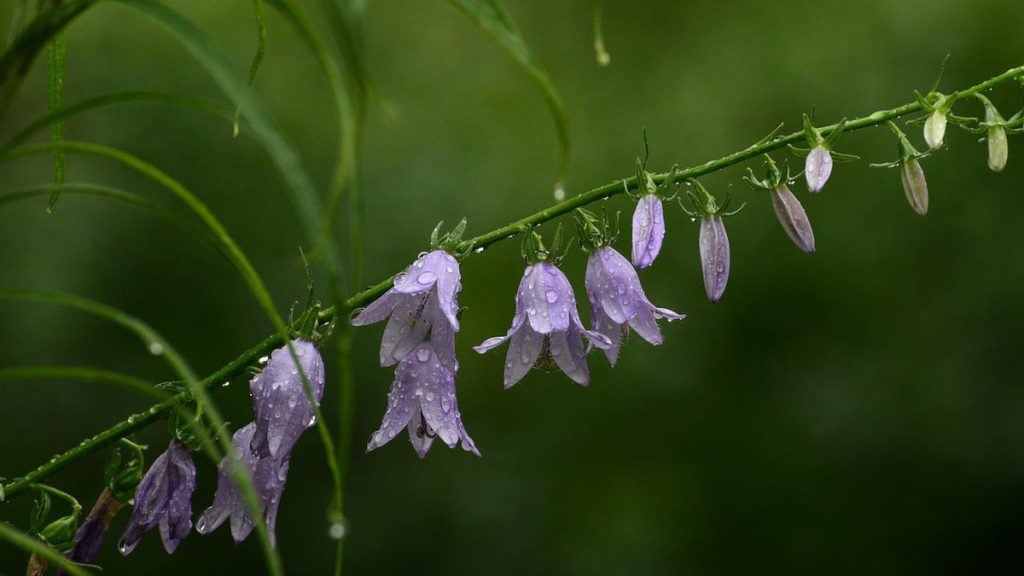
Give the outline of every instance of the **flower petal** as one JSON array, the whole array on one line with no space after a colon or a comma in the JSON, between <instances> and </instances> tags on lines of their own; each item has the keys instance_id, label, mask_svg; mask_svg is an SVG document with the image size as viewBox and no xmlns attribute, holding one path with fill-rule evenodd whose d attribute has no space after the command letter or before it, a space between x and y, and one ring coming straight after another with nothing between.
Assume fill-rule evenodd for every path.
<instances>
[{"instance_id":1,"label":"flower petal","mask_svg":"<svg viewBox=\"0 0 1024 576\"><path fill-rule=\"evenodd\" d=\"M600 305L592 306L592 319L594 331L603 335L609 339L611 346L603 351L611 366L614 367L617 361L621 345L622 329L620 324L616 323L605 313Z\"/></svg>"},{"instance_id":2,"label":"flower petal","mask_svg":"<svg viewBox=\"0 0 1024 576\"><path fill-rule=\"evenodd\" d=\"M410 440L419 458L424 459L432 445L434 437L428 433L423 423L423 419L417 407L415 417L409 421L407 428Z\"/></svg>"},{"instance_id":3,"label":"flower petal","mask_svg":"<svg viewBox=\"0 0 1024 576\"><path fill-rule=\"evenodd\" d=\"M809 192L817 193L821 191L828 180L831 174L833 166L833 160L828 149L822 145L818 145L811 150L806 159L805 164L805 174Z\"/></svg>"},{"instance_id":4,"label":"flower petal","mask_svg":"<svg viewBox=\"0 0 1024 576\"><path fill-rule=\"evenodd\" d=\"M536 333L528 322L524 322L520 329L512 333L506 359L506 363L504 375L504 387L509 388L521 380L535 364L543 348L544 335Z\"/></svg>"},{"instance_id":5,"label":"flower petal","mask_svg":"<svg viewBox=\"0 0 1024 576\"><path fill-rule=\"evenodd\" d=\"M550 344L550 353L555 362L570 379L577 383L585 386L589 384L589 371L586 361L586 353L582 343L582 339L579 330L576 326L572 326L567 332L554 333L549 336Z\"/></svg>"},{"instance_id":6,"label":"flower petal","mask_svg":"<svg viewBox=\"0 0 1024 576\"><path fill-rule=\"evenodd\" d=\"M395 378L387 397L387 407L380 428L372 434L367 447L368 452L388 443L407 425L416 424L419 417L419 402L415 395L419 384L417 380L417 373L410 369L409 362L402 362L395 371Z\"/></svg>"},{"instance_id":7,"label":"flower petal","mask_svg":"<svg viewBox=\"0 0 1024 576\"><path fill-rule=\"evenodd\" d=\"M728 237L721 217L717 215L712 215L701 219L699 245L704 284L707 296L712 303L718 302L724 293L728 280L730 269L730 249Z\"/></svg>"},{"instance_id":8,"label":"flower petal","mask_svg":"<svg viewBox=\"0 0 1024 576\"><path fill-rule=\"evenodd\" d=\"M380 322L387 318L393 311L395 307L402 298L402 295L393 289L391 289L361 310L350 320L351 324L355 326L361 326Z\"/></svg>"},{"instance_id":9,"label":"flower petal","mask_svg":"<svg viewBox=\"0 0 1024 576\"><path fill-rule=\"evenodd\" d=\"M436 297L429 293L425 293L415 296L402 298L396 306L383 334L380 351L380 366L388 366L396 364L406 357L425 337L431 326L430 320L424 312L430 305L432 297L436 303Z\"/></svg>"}]
</instances>

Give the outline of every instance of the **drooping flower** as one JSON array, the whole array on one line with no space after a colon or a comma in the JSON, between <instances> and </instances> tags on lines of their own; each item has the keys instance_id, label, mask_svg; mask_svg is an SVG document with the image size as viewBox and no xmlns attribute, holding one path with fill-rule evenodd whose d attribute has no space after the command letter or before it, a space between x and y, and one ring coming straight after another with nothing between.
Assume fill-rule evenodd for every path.
<instances>
[{"instance_id":1,"label":"drooping flower","mask_svg":"<svg viewBox=\"0 0 1024 576\"><path fill-rule=\"evenodd\" d=\"M325 380L324 365L320 354L314 343L303 339L291 341L300 364L295 364L288 346L283 346L272 353L266 366L250 381L250 389L253 400L256 427L251 447L254 453L263 458L268 456L280 460L287 459L302 433L315 422L314 407L310 402L302 376L306 376L317 405L323 397Z\"/></svg>"},{"instance_id":2,"label":"drooping flower","mask_svg":"<svg viewBox=\"0 0 1024 576\"><path fill-rule=\"evenodd\" d=\"M1008 158L1008 145L1006 131L1002 126L995 126L989 129L987 137L988 149L988 167L995 172L1000 172L1005 168Z\"/></svg>"},{"instance_id":3,"label":"drooping flower","mask_svg":"<svg viewBox=\"0 0 1024 576\"><path fill-rule=\"evenodd\" d=\"M615 365L620 349L621 336L631 328L652 345L660 345L663 341L656 320L660 318L678 320L686 317L670 310L654 306L647 298L634 268L620 253L610 246L604 246L591 251L588 261L585 283L588 297L592 307L592 319L594 330L606 336L613 345L603 350L611 365Z\"/></svg>"},{"instance_id":4,"label":"drooping flower","mask_svg":"<svg viewBox=\"0 0 1024 576\"><path fill-rule=\"evenodd\" d=\"M645 194L639 198L632 220L632 261L637 269L643 269L651 266L660 251L665 234L664 212L661 198L654 194Z\"/></svg>"},{"instance_id":5,"label":"drooping flower","mask_svg":"<svg viewBox=\"0 0 1024 576\"><path fill-rule=\"evenodd\" d=\"M822 144L817 144L808 154L805 161L805 175L809 191L813 193L817 193L821 191L829 179L832 172L833 164L833 159L830 150Z\"/></svg>"},{"instance_id":6,"label":"drooping flower","mask_svg":"<svg viewBox=\"0 0 1024 576\"><path fill-rule=\"evenodd\" d=\"M778 220L789 237L800 249L807 253L815 253L815 241L813 231L805 211L801 204L785 183L780 183L771 190L772 205Z\"/></svg>"},{"instance_id":7,"label":"drooping flower","mask_svg":"<svg viewBox=\"0 0 1024 576\"><path fill-rule=\"evenodd\" d=\"M768 191L770 195L774 211L782 227L791 240L804 252L811 253L815 252L815 241L813 231L803 207L799 201L789 188L787 182L791 180L787 163L785 179L782 172L771 157L765 154L765 165L768 171L764 179L757 179L753 171L748 168L748 175L743 178L753 189Z\"/></svg>"},{"instance_id":8,"label":"drooping flower","mask_svg":"<svg viewBox=\"0 0 1024 576\"><path fill-rule=\"evenodd\" d=\"M111 521L126 504L114 496L112 491L109 487L104 489L97 501L86 518L78 528L73 537L74 548L66 554L68 560L76 564L92 564L98 556L101 546ZM67 572L60 567L56 572L56 576L67 576Z\"/></svg>"},{"instance_id":9,"label":"drooping flower","mask_svg":"<svg viewBox=\"0 0 1024 576\"><path fill-rule=\"evenodd\" d=\"M699 239L699 248L703 279L707 297L713 303L717 303L721 298L728 282L730 267L730 245L722 217L714 213L701 219Z\"/></svg>"},{"instance_id":10,"label":"drooping flower","mask_svg":"<svg viewBox=\"0 0 1024 576\"><path fill-rule=\"evenodd\" d=\"M241 542L249 536L255 526L255 521L241 490L233 477L234 466L241 465L249 472L258 500L259 513L265 521L271 542L276 542L275 529L277 513L285 486L289 464L289 459L279 460L269 456L261 457L251 449L258 426L254 421L233 434L233 454L225 456L219 466L218 486L212 505L203 512L196 525L197 531L205 535L216 529L226 520L230 519L230 530L235 543Z\"/></svg>"},{"instance_id":11,"label":"drooping flower","mask_svg":"<svg viewBox=\"0 0 1024 576\"><path fill-rule=\"evenodd\" d=\"M589 371L586 360L587 351L584 347L581 336L586 336L592 345L602 349L608 349L612 344L606 336L586 329L579 316L572 288L568 280L558 267L544 260L527 265L516 296L516 310L512 325L505 336L489 338L473 349L482 354L510 340L504 374L504 387L508 388L520 381L540 359L553 362L573 381L582 385L589 385Z\"/></svg>"},{"instance_id":12,"label":"drooping flower","mask_svg":"<svg viewBox=\"0 0 1024 576\"><path fill-rule=\"evenodd\" d=\"M1008 120L1004 119L991 101L981 93L974 94L983 104L985 108L985 120L979 123L978 128L971 130L972 132L985 134L988 147L988 167L995 172L1000 172L1005 168L1008 158L1008 148L1007 133L1020 133L1024 118L1020 111Z\"/></svg>"},{"instance_id":13,"label":"drooping flower","mask_svg":"<svg viewBox=\"0 0 1024 576\"><path fill-rule=\"evenodd\" d=\"M917 158L913 156L901 164L901 180L908 201L914 210L921 215L926 215L928 210L929 200L928 188L924 173Z\"/></svg>"},{"instance_id":14,"label":"drooping flower","mask_svg":"<svg viewBox=\"0 0 1024 576\"><path fill-rule=\"evenodd\" d=\"M354 317L351 321L353 325L360 326L379 322L390 317L382 341L380 352L380 362L383 367L399 363L428 336L439 345L440 359L453 370L457 368L454 347L454 335L459 329L457 295L461 289L459 264L451 254L443 249L423 254L409 267L395 278L393 287Z\"/></svg>"},{"instance_id":15,"label":"drooping flower","mask_svg":"<svg viewBox=\"0 0 1024 576\"><path fill-rule=\"evenodd\" d=\"M395 378L388 396L388 403L380 428L373 433L367 447L367 451L373 450L389 442L405 428L420 459L425 457L435 438L439 438L452 449L461 441L463 449L481 456L463 424L457 403L455 389L456 372L441 361L437 342L426 341L419 344L396 368Z\"/></svg>"},{"instance_id":16,"label":"drooping flower","mask_svg":"<svg viewBox=\"0 0 1024 576\"><path fill-rule=\"evenodd\" d=\"M172 554L192 530L191 507L191 497L196 485L196 470L189 449L177 439L171 441L166 451L156 459L141 481L136 491L133 512L119 545L120 552L126 556L134 549L143 535L154 527L159 527L165 550Z\"/></svg>"}]
</instances>

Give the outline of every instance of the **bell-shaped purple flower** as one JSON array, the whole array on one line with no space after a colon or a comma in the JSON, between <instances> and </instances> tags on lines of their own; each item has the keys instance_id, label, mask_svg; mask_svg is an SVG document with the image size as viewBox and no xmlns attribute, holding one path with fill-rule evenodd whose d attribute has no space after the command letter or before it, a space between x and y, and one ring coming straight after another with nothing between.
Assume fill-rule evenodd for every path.
<instances>
[{"instance_id":1,"label":"bell-shaped purple flower","mask_svg":"<svg viewBox=\"0 0 1024 576\"><path fill-rule=\"evenodd\" d=\"M505 336L490 338L474 348L478 353L484 353L510 340L504 375L504 385L506 389L520 381L542 356L547 360L553 360L571 380L582 385L589 384L589 371L586 360L587 351L583 345L581 335L585 335L593 346L606 350L613 345L603 334L586 330L579 316L572 288L568 280L559 268L553 264L541 261L528 266L520 283L516 299L516 312L511 327Z\"/></svg>"},{"instance_id":2,"label":"bell-shaped purple flower","mask_svg":"<svg viewBox=\"0 0 1024 576\"><path fill-rule=\"evenodd\" d=\"M422 343L400 363L396 370L395 378L388 396L388 403L380 428L373 433L367 447L368 452L389 442L405 427L408 431L409 437L419 457L424 459L435 438L439 438L452 449L461 441L463 449L481 456L463 424L457 403L455 389L456 372L441 361L437 343L428 341Z\"/></svg>"},{"instance_id":3,"label":"bell-shaped purple flower","mask_svg":"<svg viewBox=\"0 0 1024 576\"><path fill-rule=\"evenodd\" d=\"M276 517L285 485L289 464L288 458L281 460L271 457L259 457L251 448L258 426L254 422L236 431L233 437L234 455L228 455L221 462L219 468L218 485L213 504L200 516L195 529L202 534L209 534L230 518L230 530L235 543L240 542L249 536L255 526L255 521L241 490L232 477L234 464L244 466L250 475L259 501L259 511L266 523L271 542L276 542L275 531Z\"/></svg>"},{"instance_id":4,"label":"bell-shaped purple flower","mask_svg":"<svg viewBox=\"0 0 1024 576\"><path fill-rule=\"evenodd\" d=\"M817 193L821 191L827 182L831 174L833 166L833 159L830 151L826 146L819 144L811 149L806 158L805 165L805 175L809 191L813 193Z\"/></svg>"},{"instance_id":5,"label":"bell-shaped purple flower","mask_svg":"<svg viewBox=\"0 0 1024 576\"><path fill-rule=\"evenodd\" d=\"M914 210L921 215L926 215L928 209L929 199L927 184L924 173L917 158L911 157L901 163L900 167L902 184L908 201Z\"/></svg>"},{"instance_id":6,"label":"bell-shaped purple flower","mask_svg":"<svg viewBox=\"0 0 1024 576\"><path fill-rule=\"evenodd\" d=\"M270 457L280 460L287 459L302 433L315 422L314 409L307 394L302 375L306 376L318 406L323 395L325 382L324 365L320 354L314 343L307 340L297 339L291 342L300 361L297 367L287 345L272 352L266 367L250 381L250 389L253 400L256 427L251 446L253 452L262 458Z\"/></svg>"},{"instance_id":7,"label":"bell-shaped purple flower","mask_svg":"<svg viewBox=\"0 0 1024 576\"><path fill-rule=\"evenodd\" d=\"M636 269L643 269L651 266L660 251L665 234L665 225L662 201L656 194L644 194L638 201L632 220L632 261Z\"/></svg>"},{"instance_id":8,"label":"bell-shaped purple flower","mask_svg":"<svg viewBox=\"0 0 1024 576\"><path fill-rule=\"evenodd\" d=\"M126 556L134 549L143 535L158 525L165 550L172 554L192 530L191 507L191 497L196 485L196 470L189 449L179 441L172 440L167 450L154 461L137 488L132 515L119 545L120 552Z\"/></svg>"},{"instance_id":9,"label":"bell-shaped purple flower","mask_svg":"<svg viewBox=\"0 0 1024 576\"><path fill-rule=\"evenodd\" d=\"M610 246L605 246L590 252L586 274L586 289L592 308L592 320L595 330L608 338L613 346L603 350L611 365L615 364L619 353L622 334L631 328L652 345L660 345L663 341L656 320L660 318L678 320L686 317L670 310L654 306L647 298L634 268L620 253Z\"/></svg>"},{"instance_id":10,"label":"bell-shaped purple flower","mask_svg":"<svg viewBox=\"0 0 1024 576\"><path fill-rule=\"evenodd\" d=\"M452 369L457 369L454 348L454 335L459 329L457 296L461 288L459 264L453 256L443 249L423 254L402 273L397 276L391 289L356 315L351 321L353 325L360 326L379 322L390 317L383 336L380 352L380 362L383 367L399 363L429 335L433 341L438 342L442 361Z\"/></svg>"},{"instance_id":11,"label":"bell-shaped purple flower","mask_svg":"<svg viewBox=\"0 0 1024 576\"><path fill-rule=\"evenodd\" d=\"M699 247L704 284L708 298L713 303L717 303L724 293L728 280L730 268L730 247L722 217L717 214L711 214L701 219L699 238Z\"/></svg>"},{"instance_id":12,"label":"bell-shaped purple flower","mask_svg":"<svg viewBox=\"0 0 1024 576\"><path fill-rule=\"evenodd\" d=\"M815 252L815 241L813 231L806 214L801 204L785 183L779 183L770 192L773 207L778 220L789 237L802 251L809 253Z\"/></svg>"}]
</instances>

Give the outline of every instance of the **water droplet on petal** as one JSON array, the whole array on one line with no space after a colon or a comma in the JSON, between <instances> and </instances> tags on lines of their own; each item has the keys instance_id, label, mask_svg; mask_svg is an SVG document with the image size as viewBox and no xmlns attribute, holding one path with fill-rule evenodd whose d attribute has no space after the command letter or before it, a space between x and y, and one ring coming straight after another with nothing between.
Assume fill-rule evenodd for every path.
<instances>
[{"instance_id":1,"label":"water droplet on petal","mask_svg":"<svg viewBox=\"0 0 1024 576\"><path fill-rule=\"evenodd\" d=\"M428 285L435 282L438 279L435 273L429 271L425 271L418 276L417 282L423 285Z\"/></svg>"},{"instance_id":2,"label":"water droplet on petal","mask_svg":"<svg viewBox=\"0 0 1024 576\"><path fill-rule=\"evenodd\" d=\"M430 359L431 353L427 348L420 348L417 352L417 357L420 362L426 362Z\"/></svg>"},{"instance_id":3,"label":"water droplet on petal","mask_svg":"<svg viewBox=\"0 0 1024 576\"><path fill-rule=\"evenodd\" d=\"M558 301L558 294L556 290L550 289L546 293L546 298L547 302L553 304Z\"/></svg>"}]
</instances>

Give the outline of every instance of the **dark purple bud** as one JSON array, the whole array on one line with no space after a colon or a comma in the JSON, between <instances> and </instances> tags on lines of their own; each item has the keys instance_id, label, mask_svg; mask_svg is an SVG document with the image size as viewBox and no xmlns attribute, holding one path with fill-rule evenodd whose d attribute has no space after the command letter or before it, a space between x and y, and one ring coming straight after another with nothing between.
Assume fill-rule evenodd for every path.
<instances>
[{"instance_id":1,"label":"dark purple bud","mask_svg":"<svg viewBox=\"0 0 1024 576\"><path fill-rule=\"evenodd\" d=\"M805 166L805 175L809 191L813 193L817 193L821 191L827 182L831 174L833 166L833 160L830 151L823 145L819 144L810 151L806 159Z\"/></svg>"},{"instance_id":2,"label":"dark purple bud","mask_svg":"<svg viewBox=\"0 0 1024 576\"><path fill-rule=\"evenodd\" d=\"M806 214L801 204L785 183L779 183L770 193L775 214L786 233L795 244L804 252L811 253L815 252L815 241L813 231Z\"/></svg>"},{"instance_id":3,"label":"dark purple bud","mask_svg":"<svg viewBox=\"0 0 1024 576\"><path fill-rule=\"evenodd\" d=\"M159 525L165 550L172 554L192 529L191 510L191 498L196 482L196 470L189 449L179 441L172 440L167 450L156 459L140 483L135 494L134 507L131 518L119 545L120 552L126 556L132 551L146 532Z\"/></svg>"},{"instance_id":4,"label":"dark purple bud","mask_svg":"<svg viewBox=\"0 0 1024 576\"><path fill-rule=\"evenodd\" d=\"M922 169L919 162L916 157L912 157L901 163L901 177L904 190L907 198L911 206L918 214L923 215L927 214L929 200L927 183Z\"/></svg>"},{"instance_id":5,"label":"dark purple bud","mask_svg":"<svg viewBox=\"0 0 1024 576\"><path fill-rule=\"evenodd\" d=\"M712 303L717 303L722 296L727 285L730 268L730 247L723 221L721 216L714 214L702 218L700 227L699 246L704 283L707 296Z\"/></svg>"},{"instance_id":6,"label":"dark purple bud","mask_svg":"<svg viewBox=\"0 0 1024 576\"><path fill-rule=\"evenodd\" d=\"M116 498L110 488L105 488L88 515L79 527L74 536L74 547L67 555L68 559L77 564L92 564L98 556L100 548L111 521L123 507L125 503ZM57 569L56 576L68 576L64 570Z\"/></svg>"},{"instance_id":7,"label":"dark purple bud","mask_svg":"<svg viewBox=\"0 0 1024 576\"><path fill-rule=\"evenodd\" d=\"M660 251L665 233L664 213L661 199L656 194L645 194L638 201L632 220L632 262L637 269L643 269L651 266Z\"/></svg>"}]
</instances>

